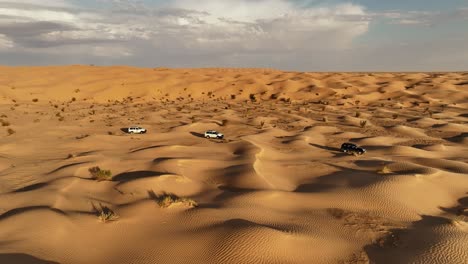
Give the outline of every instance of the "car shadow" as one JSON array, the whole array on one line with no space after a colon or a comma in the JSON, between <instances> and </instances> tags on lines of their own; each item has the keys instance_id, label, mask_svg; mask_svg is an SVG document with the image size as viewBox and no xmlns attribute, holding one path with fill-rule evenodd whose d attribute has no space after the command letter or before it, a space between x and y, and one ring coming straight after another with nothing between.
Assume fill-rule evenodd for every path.
<instances>
[{"instance_id":1,"label":"car shadow","mask_svg":"<svg viewBox=\"0 0 468 264\"><path fill-rule=\"evenodd\" d=\"M120 128L121 131L125 133L129 133L128 128Z\"/></svg>"},{"instance_id":2,"label":"car shadow","mask_svg":"<svg viewBox=\"0 0 468 264\"><path fill-rule=\"evenodd\" d=\"M318 144L309 143L309 145L325 150L329 151L340 152L341 154L341 149L332 147L318 145Z\"/></svg>"},{"instance_id":3,"label":"car shadow","mask_svg":"<svg viewBox=\"0 0 468 264\"><path fill-rule=\"evenodd\" d=\"M192 131L189 133L196 137L203 138L204 138L204 134L196 132L192 132Z\"/></svg>"}]
</instances>

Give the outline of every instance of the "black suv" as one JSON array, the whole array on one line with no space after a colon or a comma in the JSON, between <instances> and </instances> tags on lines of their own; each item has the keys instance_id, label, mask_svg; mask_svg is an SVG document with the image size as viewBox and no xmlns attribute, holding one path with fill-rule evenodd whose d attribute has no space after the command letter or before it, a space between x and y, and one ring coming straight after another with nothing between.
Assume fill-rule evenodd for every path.
<instances>
[{"instance_id":1,"label":"black suv","mask_svg":"<svg viewBox=\"0 0 468 264\"><path fill-rule=\"evenodd\" d=\"M345 153L361 155L365 153L366 151L366 149L359 147L355 144L351 143L343 143L341 146L341 151Z\"/></svg>"}]
</instances>

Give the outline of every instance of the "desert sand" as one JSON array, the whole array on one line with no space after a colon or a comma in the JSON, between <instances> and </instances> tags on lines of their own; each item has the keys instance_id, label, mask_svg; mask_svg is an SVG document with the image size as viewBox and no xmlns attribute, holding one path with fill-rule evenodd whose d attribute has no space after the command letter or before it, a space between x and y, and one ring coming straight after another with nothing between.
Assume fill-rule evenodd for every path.
<instances>
[{"instance_id":1,"label":"desert sand","mask_svg":"<svg viewBox=\"0 0 468 264\"><path fill-rule=\"evenodd\" d=\"M54 67L0 67L0 263L264 263L468 263L468 73L319 73L285 72L269 69L184 69L78 66ZM356 156L342 153L338 150L343 142L352 142L367 149L367 154ZM203 131L213 128L225 134L225 140L203 139ZM110 171L111 176L100 181L88 171L95 166ZM137 124L148 129L148 134L134 135L125 133L123 128Z\"/></svg>"}]
</instances>

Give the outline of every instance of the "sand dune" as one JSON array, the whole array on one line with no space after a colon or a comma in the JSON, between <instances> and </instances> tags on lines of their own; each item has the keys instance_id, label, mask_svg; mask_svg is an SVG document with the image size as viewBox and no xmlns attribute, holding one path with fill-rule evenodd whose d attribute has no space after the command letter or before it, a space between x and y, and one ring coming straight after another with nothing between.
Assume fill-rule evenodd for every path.
<instances>
[{"instance_id":1,"label":"sand dune","mask_svg":"<svg viewBox=\"0 0 468 264\"><path fill-rule=\"evenodd\" d=\"M182 69L78 66L61 67L0 67L0 119L2 130L0 140L0 263L452 263L464 263L468 258L466 247L468 243L468 73L313 73L285 72L269 69ZM348 155L339 151L340 144L350 141L367 148L367 153L361 156ZM219 130L227 136L222 140L207 140L202 133L209 129ZM124 132L129 125L140 125L148 129L147 135L132 135ZM89 169L96 166L111 171L112 177L91 175Z\"/></svg>"}]
</instances>

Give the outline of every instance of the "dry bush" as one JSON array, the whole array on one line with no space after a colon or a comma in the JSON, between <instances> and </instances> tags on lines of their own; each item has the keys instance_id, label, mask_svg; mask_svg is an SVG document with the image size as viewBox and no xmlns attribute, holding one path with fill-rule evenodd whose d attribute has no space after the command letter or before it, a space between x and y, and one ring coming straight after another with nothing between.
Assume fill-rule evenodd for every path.
<instances>
[{"instance_id":1,"label":"dry bush","mask_svg":"<svg viewBox=\"0 0 468 264\"><path fill-rule=\"evenodd\" d=\"M76 156L74 156L74 155L70 153L71 154L68 154L66 159L70 159Z\"/></svg>"},{"instance_id":2,"label":"dry bush","mask_svg":"<svg viewBox=\"0 0 468 264\"><path fill-rule=\"evenodd\" d=\"M80 89L75 89L75 93L79 93L80 91Z\"/></svg>"},{"instance_id":3,"label":"dry bush","mask_svg":"<svg viewBox=\"0 0 468 264\"><path fill-rule=\"evenodd\" d=\"M360 123L360 127L363 128L367 125L367 120L361 120Z\"/></svg>"},{"instance_id":4,"label":"dry bush","mask_svg":"<svg viewBox=\"0 0 468 264\"><path fill-rule=\"evenodd\" d=\"M355 117L359 118L361 115L362 114L358 111L356 111L355 116Z\"/></svg>"},{"instance_id":5,"label":"dry bush","mask_svg":"<svg viewBox=\"0 0 468 264\"><path fill-rule=\"evenodd\" d=\"M39 99L36 98L32 99L32 102L38 102L38 100Z\"/></svg>"},{"instance_id":6,"label":"dry bush","mask_svg":"<svg viewBox=\"0 0 468 264\"><path fill-rule=\"evenodd\" d=\"M174 204L182 204L189 207L195 207L199 205L192 199L184 197L178 197L177 195L168 193L164 193L158 196L152 191L148 191L150 198L154 199L161 208L167 208Z\"/></svg>"},{"instance_id":7,"label":"dry bush","mask_svg":"<svg viewBox=\"0 0 468 264\"><path fill-rule=\"evenodd\" d=\"M255 94L251 94L250 93L249 98L252 102L256 102L256 99Z\"/></svg>"},{"instance_id":8,"label":"dry bush","mask_svg":"<svg viewBox=\"0 0 468 264\"><path fill-rule=\"evenodd\" d=\"M98 211L98 218L101 222L106 223L112 221L116 221L119 217L114 211L109 208L105 206L99 210L95 209Z\"/></svg>"},{"instance_id":9,"label":"dry bush","mask_svg":"<svg viewBox=\"0 0 468 264\"><path fill-rule=\"evenodd\" d=\"M399 115L397 114L393 114L392 117L393 119L397 119Z\"/></svg>"},{"instance_id":10,"label":"dry bush","mask_svg":"<svg viewBox=\"0 0 468 264\"><path fill-rule=\"evenodd\" d=\"M0 122L2 126L10 126L10 123L9 122L2 119L0 119Z\"/></svg>"},{"instance_id":11,"label":"dry bush","mask_svg":"<svg viewBox=\"0 0 468 264\"><path fill-rule=\"evenodd\" d=\"M114 135L114 133L110 131L108 131L108 135Z\"/></svg>"},{"instance_id":12,"label":"dry bush","mask_svg":"<svg viewBox=\"0 0 468 264\"><path fill-rule=\"evenodd\" d=\"M384 165L379 171L378 169L378 173L381 174L388 174L392 173L392 172L388 166L386 165Z\"/></svg>"},{"instance_id":13,"label":"dry bush","mask_svg":"<svg viewBox=\"0 0 468 264\"><path fill-rule=\"evenodd\" d=\"M78 139L82 139L90 136L88 134L84 134L84 135L77 136L74 138Z\"/></svg>"},{"instance_id":14,"label":"dry bush","mask_svg":"<svg viewBox=\"0 0 468 264\"><path fill-rule=\"evenodd\" d=\"M235 94L231 94L230 96L232 100L236 99L236 95Z\"/></svg>"},{"instance_id":15,"label":"dry bush","mask_svg":"<svg viewBox=\"0 0 468 264\"><path fill-rule=\"evenodd\" d=\"M8 135L12 135L12 134L16 133L16 131L10 128L7 130Z\"/></svg>"},{"instance_id":16,"label":"dry bush","mask_svg":"<svg viewBox=\"0 0 468 264\"><path fill-rule=\"evenodd\" d=\"M60 116L62 117L59 117L58 121L64 121L64 117Z\"/></svg>"},{"instance_id":17,"label":"dry bush","mask_svg":"<svg viewBox=\"0 0 468 264\"><path fill-rule=\"evenodd\" d=\"M111 180L112 178L112 174L110 170L103 170L96 166L97 167L92 167L88 169L93 179L97 180L98 181Z\"/></svg>"}]
</instances>

